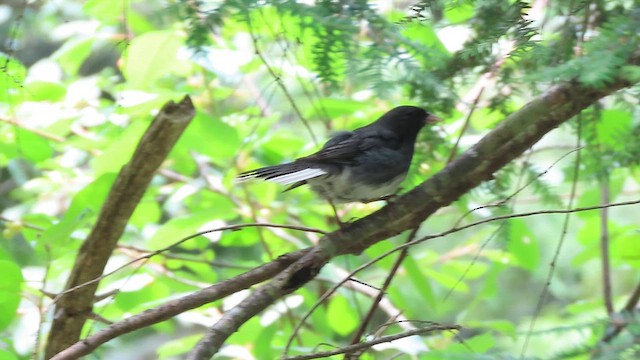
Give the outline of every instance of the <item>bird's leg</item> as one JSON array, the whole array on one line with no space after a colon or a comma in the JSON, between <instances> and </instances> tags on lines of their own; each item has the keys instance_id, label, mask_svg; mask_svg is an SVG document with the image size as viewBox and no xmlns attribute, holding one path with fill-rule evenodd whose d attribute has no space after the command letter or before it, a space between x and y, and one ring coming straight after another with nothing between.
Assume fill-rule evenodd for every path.
<instances>
[{"instance_id":1,"label":"bird's leg","mask_svg":"<svg viewBox=\"0 0 640 360\"><path fill-rule=\"evenodd\" d=\"M327 199L334 213L334 218L336 221L339 227L342 228L345 223L341 221L338 211L335 205L331 199Z\"/></svg>"}]
</instances>

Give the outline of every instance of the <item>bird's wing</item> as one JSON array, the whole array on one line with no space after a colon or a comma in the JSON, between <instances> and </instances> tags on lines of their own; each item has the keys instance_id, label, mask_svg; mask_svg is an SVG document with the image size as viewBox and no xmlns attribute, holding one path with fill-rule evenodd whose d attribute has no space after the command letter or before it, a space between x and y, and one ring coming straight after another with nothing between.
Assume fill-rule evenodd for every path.
<instances>
[{"instance_id":1,"label":"bird's wing","mask_svg":"<svg viewBox=\"0 0 640 360\"><path fill-rule=\"evenodd\" d=\"M369 149L379 146L387 147L395 142L395 135L389 132L356 131L352 132L341 132L332 138L317 152L308 156L297 159L295 163L317 163L321 164L325 163L338 164L351 164L356 156Z\"/></svg>"}]
</instances>

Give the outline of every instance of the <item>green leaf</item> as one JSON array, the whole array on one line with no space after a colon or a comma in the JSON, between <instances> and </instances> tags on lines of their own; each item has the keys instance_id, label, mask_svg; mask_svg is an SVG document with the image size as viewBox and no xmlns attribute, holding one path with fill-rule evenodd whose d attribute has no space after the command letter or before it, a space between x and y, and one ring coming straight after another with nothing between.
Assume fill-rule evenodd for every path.
<instances>
[{"instance_id":1,"label":"green leaf","mask_svg":"<svg viewBox=\"0 0 640 360\"><path fill-rule=\"evenodd\" d=\"M225 232L222 237L219 243L221 246L228 247L246 247L254 245L260 241L260 236L258 232L264 230L256 228L245 228L237 231L233 231Z\"/></svg>"},{"instance_id":2,"label":"green leaf","mask_svg":"<svg viewBox=\"0 0 640 360\"><path fill-rule=\"evenodd\" d=\"M452 276L447 273L443 272L436 271L432 269L427 268L423 270L427 273L429 278L434 280L445 288L453 290L458 292L467 293L469 292L469 286L459 277Z\"/></svg>"},{"instance_id":3,"label":"green leaf","mask_svg":"<svg viewBox=\"0 0 640 360\"><path fill-rule=\"evenodd\" d=\"M182 38L176 31L167 30L146 33L133 39L124 59L123 73L130 86L134 88L146 88L152 86L154 82L164 76L173 72L178 63L177 53L183 42Z\"/></svg>"},{"instance_id":4,"label":"green leaf","mask_svg":"<svg viewBox=\"0 0 640 360\"><path fill-rule=\"evenodd\" d=\"M73 243L70 239L73 232L81 226L85 221L84 216L79 216L76 218L66 218L53 225L48 228L38 236L36 238L39 246L39 250L43 253L46 251L52 259L57 259L62 256L68 251L68 247Z\"/></svg>"},{"instance_id":5,"label":"green leaf","mask_svg":"<svg viewBox=\"0 0 640 360\"><path fill-rule=\"evenodd\" d=\"M621 70L622 76L628 80L633 83L640 82L640 66L634 65L625 65L627 66L623 66Z\"/></svg>"},{"instance_id":6,"label":"green leaf","mask_svg":"<svg viewBox=\"0 0 640 360\"><path fill-rule=\"evenodd\" d=\"M470 122L475 129L482 130L490 129L494 127L499 122L504 119L504 115L497 111L494 111L488 108L479 108L475 109L470 118Z\"/></svg>"},{"instance_id":7,"label":"green leaf","mask_svg":"<svg viewBox=\"0 0 640 360\"><path fill-rule=\"evenodd\" d=\"M611 109L601 111L601 121L597 122L596 131L598 141L609 146L611 148L616 151L623 151L627 144L619 140L625 137L625 135L632 133L632 116L630 112L621 110Z\"/></svg>"},{"instance_id":8,"label":"green leaf","mask_svg":"<svg viewBox=\"0 0 640 360\"><path fill-rule=\"evenodd\" d=\"M132 278L127 278L124 282L124 288L119 288L120 290L114 301L117 306L125 313L138 313L161 303L166 299L174 295L173 289L169 288L165 283L158 281L153 281L149 283L144 283L141 288L134 290L127 290L127 287L140 286L131 284ZM136 275L142 279L144 282L144 276ZM143 274L147 277L151 275Z\"/></svg>"},{"instance_id":9,"label":"green leaf","mask_svg":"<svg viewBox=\"0 0 640 360\"><path fill-rule=\"evenodd\" d=\"M193 335L184 337L177 339L165 341L158 347L157 352L159 359L174 359L180 355L185 354L191 352L201 338L200 334Z\"/></svg>"},{"instance_id":10,"label":"green leaf","mask_svg":"<svg viewBox=\"0 0 640 360\"><path fill-rule=\"evenodd\" d=\"M190 212L195 212L208 211L210 214L212 219L229 220L239 217L236 211L236 206L231 199L227 196L209 191L200 190L195 192L190 196L184 199L184 205L188 208Z\"/></svg>"},{"instance_id":11,"label":"green leaf","mask_svg":"<svg viewBox=\"0 0 640 360\"><path fill-rule=\"evenodd\" d=\"M162 213L159 205L157 201L154 196L145 195L137 206L130 219L130 224L134 225L140 228L144 227L146 225L155 223L159 221Z\"/></svg>"},{"instance_id":12,"label":"green leaf","mask_svg":"<svg viewBox=\"0 0 640 360\"><path fill-rule=\"evenodd\" d=\"M241 144L241 139L236 129L217 118L213 118L199 112L184 133L176 145L170 156L174 156L177 154L184 154L183 158L188 158L193 163L191 152L197 152L209 156L212 161L217 164L223 166L229 166L230 159L234 157L238 151Z\"/></svg>"},{"instance_id":13,"label":"green leaf","mask_svg":"<svg viewBox=\"0 0 640 360\"><path fill-rule=\"evenodd\" d=\"M95 37L77 37L66 41L51 57L56 60L67 74L76 75L81 66L91 53L91 50L96 39Z\"/></svg>"},{"instance_id":14,"label":"green leaf","mask_svg":"<svg viewBox=\"0 0 640 360\"><path fill-rule=\"evenodd\" d=\"M519 265L530 271L534 271L539 263L540 253L537 240L534 234L530 230L526 222L520 219L511 219L509 228L510 236L508 241L507 248L515 257Z\"/></svg>"},{"instance_id":15,"label":"green leaf","mask_svg":"<svg viewBox=\"0 0 640 360\"><path fill-rule=\"evenodd\" d=\"M157 249L161 249L173 244L181 239L199 231L203 225L213 220L214 220L209 212L204 211L199 213L194 213L187 216L173 218L163 224L147 242L147 247L152 250ZM188 242L197 242L207 238L194 238L183 244L180 246L189 246Z\"/></svg>"},{"instance_id":16,"label":"green leaf","mask_svg":"<svg viewBox=\"0 0 640 360\"><path fill-rule=\"evenodd\" d=\"M464 345L460 344L455 344L455 346L459 346L464 347L468 351L469 348L473 350L474 353L485 353L496 345L496 341L493 336L490 332L486 332L480 335L475 336L470 339L465 340Z\"/></svg>"},{"instance_id":17,"label":"green leaf","mask_svg":"<svg viewBox=\"0 0 640 360\"><path fill-rule=\"evenodd\" d=\"M61 84L39 81L33 81L35 82L30 82L25 86L26 90L26 94L28 95L28 100L35 101L49 101L53 102L62 101L66 94L66 87Z\"/></svg>"},{"instance_id":18,"label":"green leaf","mask_svg":"<svg viewBox=\"0 0 640 360\"><path fill-rule=\"evenodd\" d=\"M53 150L48 140L29 131L19 128L17 131L17 140L16 142L19 147L19 152L28 160L34 163L38 163L50 159L53 155Z\"/></svg>"},{"instance_id":19,"label":"green leaf","mask_svg":"<svg viewBox=\"0 0 640 360\"><path fill-rule=\"evenodd\" d=\"M257 336L255 340L255 354L260 354L260 357L267 359L276 359L277 357L275 354L276 349L274 349L273 342L274 338L276 334L279 329L275 325L271 325L266 327L261 327L259 331L257 331Z\"/></svg>"},{"instance_id":20,"label":"green leaf","mask_svg":"<svg viewBox=\"0 0 640 360\"><path fill-rule=\"evenodd\" d=\"M303 148L307 142L304 137L289 131L278 131L269 135L266 141L262 143L259 149L259 157L263 160L264 164L276 164L285 161L289 161L301 154L298 154L291 150L295 149L298 150Z\"/></svg>"},{"instance_id":21,"label":"green leaf","mask_svg":"<svg viewBox=\"0 0 640 360\"><path fill-rule=\"evenodd\" d=\"M485 276L485 280L483 284L482 288L478 295L484 297L488 298L495 297L498 292L500 288L499 277L502 271L508 266L504 264L499 262L494 262L488 272Z\"/></svg>"},{"instance_id":22,"label":"green leaf","mask_svg":"<svg viewBox=\"0 0 640 360\"><path fill-rule=\"evenodd\" d=\"M365 102L348 99L326 98L321 98L316 105L312 107L308 113L308 117L316 117L334 119L345 116L352 116L356 111L367 110L369 106Z\"/></svg>"},{"instance_id":23,"label":"green leaf","mask_svg":"<svg viewBox=\"0 0 640 360\"><path fill-rule=\"evenodd\" d=\"M343 296L333 296L329 302L327 314L331 328L340 335L344 336L348 335L355 330L359 323L356 313L353 308Z\"/></svg>"},{"instance_id":24,"label":"green leaf","mask_svg":"<svg viewBox=\"0 0 640 360\"><path fill-rule=\"evenodd\" d=\"M436 50L440 53L448 53L447 49L443 44L431 25L425 22L413 22L408 24L407 24L403 31L402 30L403 35L409 39L413 40L422 45L427 49L431 49Z\"/></svg>"},{"instance_id":25,"label":"green leaf","mask_svg":"<svg viewBox=\"0 0 640 360\"><path fill-rule=\"evenodd\" d=\"M429 279L422 272L419 266L411 256L407 256L403 263L403 268L406 270L408 275L416 290L419 292L426 304L435 308L436 304L435 298Z\"/></svg>"},{"instance_id":26,"label":"green leaf","mask_svg":"<svg viewBox=\"0 0 640 360\"><path fill-rule=\"evenodd\" d=\"M72 233L88 220L86 218L93 218L98 215L99 211L107 196L115 179L116 174L104 174L81 190L74 196L68 209L61 220L57 223L49 227L40 235L35 237L40 247L46 246L51 253L51 257L55 259L65 254L69 245Z\"/></svg>"},{"instance_id":27,"label":"green leaf","mask_svg":"<svg viewBox=\"0 0 640 360\"><path fill-rule=\"evenodd\" d=\"M610 241L610 256L614 265L629 264L636 268L640 268L640 235L638 232L638 227L635 225L621 226L611 222L608 225Z\"/></svg>"},{"instance_id":28,"label":"green leaf","mask_svg":"<svg viewBox=\"0 0 640 360\"><path fill-rule=\"evenodd\" d=\"M143 134L149 126L149 123L145 121L137 121L132 123L118 135L119 136L111 141L109 147L99 156L93 160L92 165L97 176L107 173L118 173L125 164L129 162Z\"/></svg>"},{"instance_id":29,"label":"green leaf","mask_svg":"<svg viewBox=\"0 0 640 360\"><path fill-rule=\"evenodd\" d=\"M474 7L472 3L467 2L463 2L452 6L447 6L444 11L444 17L452 24L459 24L464 22L470 19L474 16Z\"/></svg>"},{"instance_id":30,"label":"green leaf","mask_svg":"<svg viewBox=\"0 0 640 360\"><path fill-rule=\"evenodd\" d=\"M485 328L493 330L501 333L510 337L515 338L516 334L516 328L515 324L509 321L505 320L490 320L486 321L466 321L465 326L472 328Z\"/></svg>"},{"instance_id":31,"label":"green leaf","mask_svg":"<svg viewBox=\"0 0 640 360\"><path fill-rule=\"evenodd\" d=\"M77 219L87 214L97 215L110 190L112 185L116 178L117 174L113 173L107 173L100 176L95 180L80 191L74 196L68 209L63 218L72 220Z\"/></svg>"},{"instance_id":32,"label":"green leaf","mask_svg":"<svg viewBox=\"0 0 640 360\"><path fill-rule=\"evenodd\" d=\"M103 23L113 23L120 19L126 11L127 14L127 21L131 13L130 9L125 8L125 2L119 3L121 2L115 3L109 0L87 0L83 5L83 11L87 14L99 20Z\"/></svg>"},{"instance_id":33,"label":"green leaf","mask_svg":"<svg viewBox=\"0 0 640 360\"><path fill-rule=\"evenodd\" d=\"M0 282L0 331L5 329L12 321L16 317L16 313L21 299L20 292L23 280L20 268L18 265L11 261L5 260L0 260Z\"/></svg>"},{"instance_id":34,"label":"green leaf","mask_svg":"<svg viewBox=\"0 0 640 360\"><path fill-rule=\"evenodd\" d=\"M166 268L170 270L180 278L183 278L188 280L214 284L217 280L217 275L214 269L208 264L179 259L170 259L166 261Z\"/></svg>"},{"instance_id":35,"label":"green leaf","mask_svg":"<svg viewBox=\"0 0 640 360\"><path fill-rule=\"evenodd\" d=\"M14 353L4 350L0 349L0 360L19 360L19 359Z\"/></svg>"}]
</instances>

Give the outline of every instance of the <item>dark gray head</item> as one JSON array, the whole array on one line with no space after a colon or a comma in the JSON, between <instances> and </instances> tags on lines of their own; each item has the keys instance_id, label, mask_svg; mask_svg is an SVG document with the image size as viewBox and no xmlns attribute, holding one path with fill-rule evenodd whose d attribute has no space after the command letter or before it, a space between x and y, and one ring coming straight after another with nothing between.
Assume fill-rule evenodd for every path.
<instances>
[{"instance_id":1,"label":"dark gray head","mask_svg":"<svg viewBox=\"0 0 640 360\"><path fill-rule=\"evenodd\" d=\"M389 111L376 121L376 123L399 134L402 137L415 137L419 131L424 125L437 122L440 119L419 107L411 106L398 106Z\"/></svg>"}]
</instances>

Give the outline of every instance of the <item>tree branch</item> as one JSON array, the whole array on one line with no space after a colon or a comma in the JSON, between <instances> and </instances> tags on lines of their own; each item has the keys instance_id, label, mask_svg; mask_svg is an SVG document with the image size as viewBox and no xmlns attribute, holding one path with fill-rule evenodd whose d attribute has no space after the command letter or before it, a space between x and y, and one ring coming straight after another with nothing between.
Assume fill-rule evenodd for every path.
<instances>
[{"instance_id":1,"label":"tree branch","mask_svg":"<svg viewBox=\"0 0 640 360\"><path fill-rule=\"evenodd\" d=\"M87 238L80 249L73 269L66 285L67 289L86 283L100 276L117 243L129 219L143 195L153 176L195 114L194 108L190 98L187 96L178 103L169 102L160 110L141 139L130 161L120 171L103 206L96 222ZM55 314L47 342L45 357L48 359L78 341L83 326L93 307L94 296L99 283L95 282L80 288L76 291L62 296L56 306Z\"/></svg>"},{"instance_id":2,"label":"tree branch","mask_svg":"<svg viewBox=\"0 0 640 360\"><path fill-rule=\"evenodd\" d=\"M475 145L447 167L392 203L366 217L346 225L338 231L324 236L316 246L303 257L281 273L272 281L262 286L241 303L224 314L220 320L212 326L191 354L190 359L205 359L216 353L229 336L245 322L274 302L309 282L332 257L345 254L358 254L371 245L415 227L440 208L448 205L482 182L493 178L493 173L520 155L549 132L571 118L596 101L633 83L623 79L619 79L603 88L598 89L585 86L573 81L553 87L508 117ZM640 52L636 52L630 62L640 64Z\"/></svg>"},{"instance_id":3,"label":"tree branch","mask_svg":"<svg viewBox=\"0 0 640 360\"><path fill-rule=\"evenodd\" d=\"M212 302L271 278L307 253L310 249L305 249L283 255L271 262L267 263L231 279L222 282L175 300L170 301L160 306L143 312L116 323L97 333L77 342L53 357L52 360L75 359L90 353L103 343L129 332L167 320L183 312Z\"/></svg>"},{"instance_id":4,"label":"tree branch","mask_svg":"<svg viewBox=\"0 0 640 360\"><path fill-rule=\"evenodd\" d=\"M362 336L365 332L380 302L386 293L388 288L404 260L408 255L409 247L405 247L399 254L391 268L382 286L379 290L368 311L352 338L351 344L354 345L359 343ZM420 228L414 228L407 238L406 243L413 241L419 229ZM359 352L352 357L356 360L359 356Z\"/></svg>"},{"instance_id":5,"label":"tree branch","mask_svg":"<svg viewBox=\"0 0 640 360\"><path fill-rule=\"evenodd\" d=\"M457 325L433 325L428 327L411 330L393 335L384 336L370 341L354 344L331 351L321 352L305 355L295 356L283 358L282 360L305 360L321 358L342 354L349 354L361 352L378 344L390 342L406 337L418 335L435 331L454 330L459 330L462 328Z\"/></svg>"}]
</instances>

